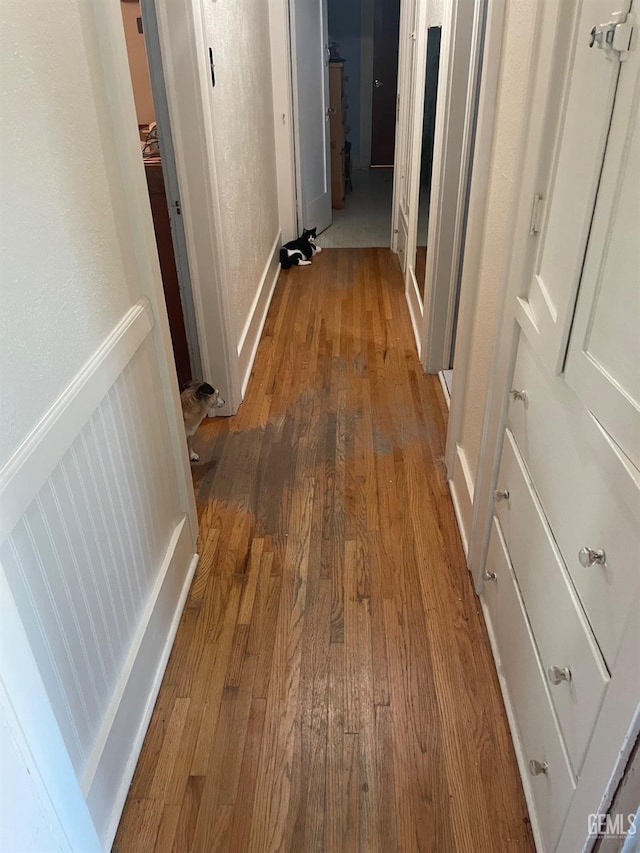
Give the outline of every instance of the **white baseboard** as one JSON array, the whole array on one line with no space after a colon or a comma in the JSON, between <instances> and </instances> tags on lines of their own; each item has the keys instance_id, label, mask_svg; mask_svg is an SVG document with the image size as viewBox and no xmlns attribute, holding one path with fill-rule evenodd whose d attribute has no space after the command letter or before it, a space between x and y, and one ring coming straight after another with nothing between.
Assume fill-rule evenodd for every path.
<instances>
[{"instance_id":1,"label":"white baseboard","mask_svg":"<svg viewBox=\"0 0 640 853\"><path fill-rule=\"evenodd\" d=\"M111 848L169 657L181 616L198 560L198 555L193 553L192 539L188 517L184 516L174 530L157 580L138 627L127 661L81 783L82 789L104 850Z\"/></svg>"},{"instance_id":2,"label":"white baseboard","mask_svg":"<svg viewBox=\"0 0 640 853\"><path fill-rule=\"evenodd\" d=\"M454 463L453 475L449 481L449 486L451 493L457 522L465 554L468 556L468 546L472 520L473 504L473 482L464 451L460 446L456 444L456 455Z\"/></svg>"},{"instance_id":3,"label":"white baseboard","mask_svg":"<svg viewBox=\"0 0 640 853\"><path fill-rule=\"evenodd\" d=\"M414 335L418 357L421 358L422 342L421 329L423 321L423 307L419 292L418 285L413 269L411 269L407 281L405 293Z\"/></svg>"},{"instance_id":4,"label":"white baseboard","mask_svg":"<svg viewBox=\"0 0 640 853\"><path fill-rule=\"evenodd\" d=\"M242 397L244 397L251 373L257 350L271 300L280 271L279 254L281 243L281 235L279 231L274 243L258 287L256 295L254 300L238 346L238 356L241 381Z\"/></svg>"}]
</instances>

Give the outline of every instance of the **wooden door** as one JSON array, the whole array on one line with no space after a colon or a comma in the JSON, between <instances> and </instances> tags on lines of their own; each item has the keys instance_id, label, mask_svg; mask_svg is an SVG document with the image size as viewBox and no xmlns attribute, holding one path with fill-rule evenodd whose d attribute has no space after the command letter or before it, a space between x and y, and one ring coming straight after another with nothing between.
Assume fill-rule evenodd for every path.
<instances>
[{"instance_id":1,"label":"wooden door","mask_svg":"<svg viewBox=\"0 0 640 853\"><path fill-rule=\"evenodd\" d=\"M372 96L372 125L371 166L392 166L394 162L397 88L400 8L399 0L375 0L374 25L373 91Z\"/></svg>"}]
</instances>

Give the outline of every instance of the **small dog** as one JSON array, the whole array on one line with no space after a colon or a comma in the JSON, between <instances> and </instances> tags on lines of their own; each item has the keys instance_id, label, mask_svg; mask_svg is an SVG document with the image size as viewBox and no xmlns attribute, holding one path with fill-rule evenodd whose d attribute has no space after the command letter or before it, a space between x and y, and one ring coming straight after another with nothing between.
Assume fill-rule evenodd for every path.
<instances>
[{"instance_id":1,"label":"small dog","mask_svg":"<svg viewBox=\"0 0 640 853\"><path fill-rule=\"evenodd\" d=\"M317 228L304 229L301 237L297 239L284 244L280 251L280 262L283 269L289 269L293 266L299 266L310 265L314 255L322 251L321 247L317 246L316 242Z\"/></svg>"},{"instance_id":2,"label":"small dog","mask_svg":"<svg viewBox=\"0 0 640 853\"><path fill-rule=\"evenodd\" d=\"M199 455L191 449L191 438L196 432L203 419L208 415L215 416L215 410L225 405L225 401L219 395L219 391L210 385L199 380L191 380L180 395L190 460L194 462L199 461Z\"/></svg>"}]
</instances>

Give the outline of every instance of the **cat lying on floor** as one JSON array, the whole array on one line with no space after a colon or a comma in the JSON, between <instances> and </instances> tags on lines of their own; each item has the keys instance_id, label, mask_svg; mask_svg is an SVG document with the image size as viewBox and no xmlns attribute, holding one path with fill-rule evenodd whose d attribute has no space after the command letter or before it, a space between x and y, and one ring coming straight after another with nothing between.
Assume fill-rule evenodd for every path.
<instances>
[{"instance_id":1,"label":"cat lying on floor","mask_svg":"<svg viewBox=\"0 0 640 853\"><path fill-rule=\"evenodd\" d=\"M317 229L314 228L310 229L304 229L302 236L295 240L286 243L280 250L280 262L283 269L288 269L292 266L297 265L307 265L311 264L311 258L317 253L322 251L321 247L317 246L315 242Z\"/></svg>"}]
</instances>

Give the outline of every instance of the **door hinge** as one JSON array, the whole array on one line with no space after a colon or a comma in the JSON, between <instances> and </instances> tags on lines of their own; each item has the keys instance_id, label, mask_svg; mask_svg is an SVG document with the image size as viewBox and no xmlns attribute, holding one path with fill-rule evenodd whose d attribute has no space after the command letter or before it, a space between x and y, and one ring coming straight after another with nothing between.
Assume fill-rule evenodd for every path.
<instances>
[{"instance_id":1,"label":"door hinge","mask_svg":"<svg viewBox=\"0 0 640 853\"><path fill-rule=\"evenodd\" d=\"M544 211L544 199L540 194L536 194L534 197L530 221L529 235L534 235L540 232L542 226L542 222Z\"/></svg>"},{"instance_id":2,"label":"door hinge","mask_svg":"<svg viewBox=\"0 0 640 853\"><path fill-rule=\"evenodd\" d=\"M181 208L180 201L176 199L173 203L174 211L175 209L176 214L181 215Z\"/></svg>"},{"instance_id":3,"label":"door hinge","mask_svg":"<svg viewBox=\"0 0 640 853\"><path fill-rule=\"evenodd\" d=\"M596 47L605 51L605 56L610 60L616 54L621 62L627 60L629 51L633 29L636 21L635 13L627 13L619 12L612 14L612 20L606 23L595 25L590 32L590 47Z\"/></svg>"}]
</instances>

